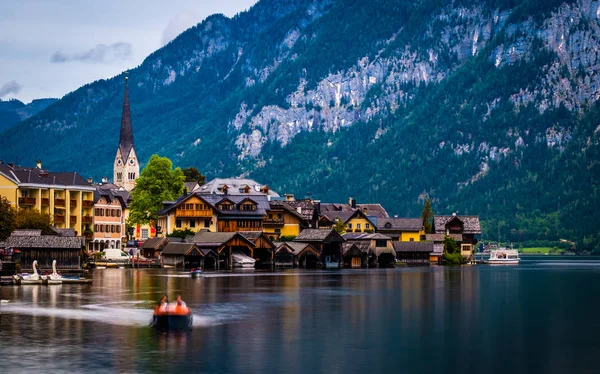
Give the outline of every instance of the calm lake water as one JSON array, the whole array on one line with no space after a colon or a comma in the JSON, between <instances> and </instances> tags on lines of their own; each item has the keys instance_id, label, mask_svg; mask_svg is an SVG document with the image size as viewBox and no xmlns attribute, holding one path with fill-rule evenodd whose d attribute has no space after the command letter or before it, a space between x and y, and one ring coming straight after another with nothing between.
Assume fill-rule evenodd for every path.
<instances>
[{"instance_id":1,"label":"calm lake water","mask_svg":"<svg viewBox=\"0 0 600 374\"><path fill-rule=\"evenodd\" d=\"M30 371L43 372L67 371L126 372L307 373L433 373L600 373L600 300L598 296L600 281L600 262L588 257L527 257L516 267L469 266L458 268L443 267L329 271L289 271L273 273L242 272L209 274L204 279L191 279L178 273L153 270L108 269L94 271L92 285L1 287L0 298L12 300L0 306L0 372ZM190 333L167 334L157 333L148 327L154 304L164 292L172 299L179 293L195 312L194 327Z\"/></svg>"}]
</instances>

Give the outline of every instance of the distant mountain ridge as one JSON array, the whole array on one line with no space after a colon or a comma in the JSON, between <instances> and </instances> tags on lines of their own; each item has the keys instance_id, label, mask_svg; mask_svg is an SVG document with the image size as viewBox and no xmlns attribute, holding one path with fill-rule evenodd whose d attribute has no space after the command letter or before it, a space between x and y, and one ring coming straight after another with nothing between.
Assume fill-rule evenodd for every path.
<instances>
[{"instance_id":1,"label":"distant mountain ridge","mask_svg":"<svg viewBox=\"0 0 600 374\"><path fill-rule=\"evenodd\" d=\"M600 169L600 108L597 100L600 85L600 7L597 1L470 0L440 1L264 0L232 19L219 15L211 16L150 56L129 74L132 118L138 155L143 162L153 153L169 156L178 166L194 165L210 176L247 175L281 192L291 192L331 201L343 201L352 195L360 202L381 202L393 215L418 216L425 198L430 196L438 213L481 214L485 238L544 244L562 238L577 241L580 248L600 248L600 234L594 222L600 222ZM33 163L37 157L53 168L70 169L98 177L109 174L116 149L124 82L122 75L84 86L0 137L0 157ZM31 153L31 149L43 149L43 155Z\"/></svg>"},{"instance_id":2,"label":"distant mountain ridge","mask_svg":"<svg viewBox=\"0 0 600 374\"><path fill-rule=\"evenodd\" d=\"M53 98L34 99L31 103L27 104L15 99L4 101L0 99L0 132L36 114L58 100Z\"/></svg>"}]
</instances>

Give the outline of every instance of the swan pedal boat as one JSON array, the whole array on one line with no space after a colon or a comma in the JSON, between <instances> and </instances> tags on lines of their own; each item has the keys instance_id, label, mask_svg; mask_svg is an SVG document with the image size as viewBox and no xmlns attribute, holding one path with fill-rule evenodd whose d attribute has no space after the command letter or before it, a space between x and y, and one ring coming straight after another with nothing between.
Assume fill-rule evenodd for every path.
<instances>
[{"instance_id":1,"label":"swan pedal boat","mask_svg":"<svg viewBox=\"0 0 600 374\"><path fill-rule=\"evenodd\" d=\"M157 307L154 312L151 326L159 330L168 330L183 331L192 329L193 317L192 310L186 307L182 308L167 308L167 310L161 310L161 308Z\"/></svg>"},{"instance_id":2,"label":"swan pedal boat","mask_svg":"<svg viewBox=\"0 0 600 374\"><path fill-rule=\"evenodd\" d=\"M56 260L53 260L52 266L52 270L53 270L52 274L48 275L48 284L72 284L91 283L92 281L91 279L81 278L76 276L70 277L64 276L57 273L56 266Z\"/></svg>"},{"instance_id":3,"label":"swan pedal boat","mask_svg":"<svg viewBox=\"0 0 600 374\"><path fill-rule=\"evenodd\" d=\"M43 284L43 282L48 279L47 278L46 276L40 276L38 272L37 271L37 260L34 260L32 264L33 270L33 274L20 274L13 277L20 279L21 284L24 285L36 285Z\"/></svg>"}]
</instances>

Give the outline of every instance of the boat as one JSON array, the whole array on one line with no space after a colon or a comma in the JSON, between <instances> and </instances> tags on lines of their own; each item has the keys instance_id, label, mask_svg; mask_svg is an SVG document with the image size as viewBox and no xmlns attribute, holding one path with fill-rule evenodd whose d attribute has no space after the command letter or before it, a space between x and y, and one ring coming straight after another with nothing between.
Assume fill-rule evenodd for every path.
<instances>
[{"instance_id":1,"label":"boat","mask_svg":"<svg viewBox=\"0 0 600 374\"><path fill-rule=\"evenodd\" d=\"M256 260L240 251L237 251L237 250L232 252L232 261L233 267L250 268L254 268Z\"/></svg>"},{"instance_id":2,"label":"boat","mask_svg":"<svg viewBox=\"0 0 600 374\"><path fill-rule=\"evenodd\" d=\"M34 285L43 284L43 281L47 280L46 276L40 276L37 271L37 260L34 260L32 265L33 269L33 274L19 274L18 276L22 285Z\"/></svg>"},{"instance_id":3,"label":"boat","mask_svg":"<svg viewBox=\"0 0 600 374\"><path fill-rule=\"evenodd\" d=\"M193 318L192 310L186 306L182 307L178 306L168 305L164 310L160 307L156 308L153 314L153 318L151 326L162 331L168 330L175 331L184 331L192 328Z\"/></svg>"},{"instance_id":4,"label":"boat","mask_svg":"<svg viewBox=\"0 0 600 374\"><path fill-rule=\"evenodd\" d=\"M64 276L58 273L56 269L56 260L53 260L52 266L52 270L53 270L52 274L48 275L48 284L79 284L92 283L92 279L88 279L75 276Z\"/></svg>"},{"instance_id":5,"label":"boat","mask_svg":"<svg viewBox=\"0 0 600 374\"><path fill-rule=\"evenodd\" d=\"M200 269L193 269L190 273L191 277L194 278L199 278L204 276L204 274L202 270Z\"/></svg>"},{"instance_id":6,"label":"boat","mask_svg":"<svg viewBox=\"0 0 600 374\"><path fill-rule=\"evenodd\" d=\"M504 248L498 248L500 249L490 250L490 257L486 263L492 265L515 265L519 264L520 260L519 255L517 250Z\"/></svg>"}]
</instances>

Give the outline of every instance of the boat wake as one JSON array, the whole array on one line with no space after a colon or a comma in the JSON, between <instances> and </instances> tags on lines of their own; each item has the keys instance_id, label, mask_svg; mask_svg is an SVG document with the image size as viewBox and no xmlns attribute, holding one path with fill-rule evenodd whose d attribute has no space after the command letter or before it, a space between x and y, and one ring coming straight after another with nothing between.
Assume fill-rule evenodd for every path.
<instances>
[{"instance_id":1,"label":"boat wake","mask_svg":"<svg viewBox=\"0 0 600 374\"><path fill-rule=\"evenodd\" d=\"M12 303L8 304L4 304L1 310L1 313L59 318L71 320L83 320L121 326L134 326L139 327L148 326L152 318L152 310L131 308L115 307L98 304L83 305L80 309L57 308L50 307L46 308L22 303ZM194 314L193 322L193 326L198 327L204 327L216 325L218 324L217 320L203 316ZM135 302L131 304L139 304L139 302Z\"/></svg>"}]
</instances>

